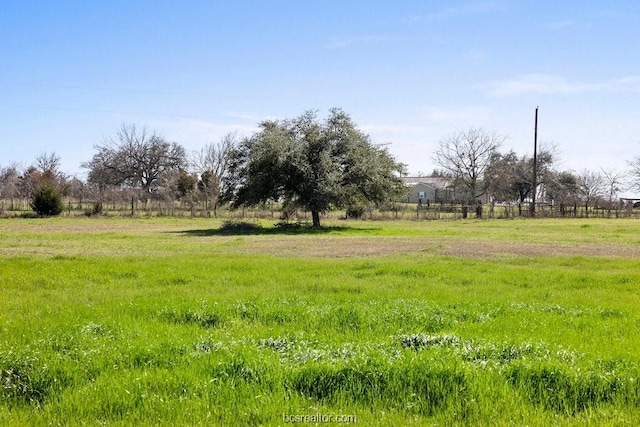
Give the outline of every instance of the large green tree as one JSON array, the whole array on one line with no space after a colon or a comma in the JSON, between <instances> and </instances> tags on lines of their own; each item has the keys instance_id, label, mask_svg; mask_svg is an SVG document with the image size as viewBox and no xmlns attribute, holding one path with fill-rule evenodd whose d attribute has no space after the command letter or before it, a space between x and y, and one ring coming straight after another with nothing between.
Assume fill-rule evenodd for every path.
<instances>
[{"instance_id":1,"label":"large green tree","mask_svg":"<svg viewBox=\"0 0 640 427\"><path fill-rule=\"evenodd\" d=\"M311 212L314 227L320 227L320 214L335 208L355 206L364 202L382 204L398 197L403 190L403 185L396 174L404 167L392 157L386 148L372 143L369 136L360 131L347 114L339 109L332 109L327 119L320 122L315 111L309 111L294 119L262 122L258 132L242 141L231 151L225 198L232 201L234 206L255 205L273 200L287 202Z\"/></svg>"},{"instance_id":2,"label":"large green tree","mask_svg":"<svg viewBox=\"0 0 640 427\"><path fill-rule=\"evenodd\" d=\"M560 213L564 216L566 206L571 203L576 203L579 197L579 177L570 171L558 171L552 173L546 187L547 197L549 198L555 203L560 205Z\"/></svg>"},{"instance_id":3,"label":"large green tree","mask_svg":"<svg viewBox=\"0 0 640 427\"><path fill-rule=\"evenodd\" d=\"M505 154L494 153L485 171L483 184L485 185L486 190L493 200L505 202L517 201L522 215L522 207L526 199L532 196L533 188L533 159L526 155L519 157L513 150ZM555 158L554 147L540 149L537 158L537 177L536 182L539 187L547 187ZM535 191L540 192L540 188Z\"/></svg>"}]
</instances>

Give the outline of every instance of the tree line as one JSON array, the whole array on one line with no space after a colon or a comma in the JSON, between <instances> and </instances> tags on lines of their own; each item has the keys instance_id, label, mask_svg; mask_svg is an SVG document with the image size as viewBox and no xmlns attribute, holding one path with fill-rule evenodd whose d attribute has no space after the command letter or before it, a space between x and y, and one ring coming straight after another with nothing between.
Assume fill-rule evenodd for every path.
<instances>
[{"instance_id":1,"label":"tree line","mask_svg":"<svg viewBox=\"0 0 640 427\"><path fill-rule=\"evenodd\" d=\"M183 147L154 132L124 123L113 137L96 146L94 155L81 166L88 171L86 181L60 173L60 158L54 154L41 154L33 165L22 171L16 164L2 168L0 179L0 197L12 205L16 198L32 198L42 188L82 201L92 200L92 214L101 214L104 203L116 199L122 202L130 200L146 204L153 200L176 201L192 205L203 200L214 216L222 202L235 208L258 205L273 201L281 202L286 213L300 208L311 212L314 227L320 227L320 214L336 208L357 209L361 206L371 204L380 205L399 198L403 189L399 176L404 166L392 157L385 146L374 144L366 134L359 130L348 114L339 109L333 109L325 120L320 120L316 112L310 111L292 119L262 122L254 135L240 140L235 133L226 134L220 141L207 144L200 150L188 155ZM34 198L31 205L38 214L48 215L60 213L61 205L40 209Z\"/></svg>"},{"instance_id":2,"label":"tree line","mask_svg":"<svg viewBox=\"0 0 640 427\"><path fill-rule=\"evenodd\" d=\"M628 161L629 170L602 169L595 171L586 169L576 172L560 169L559 165L558 150L554 144L538 150L535 157L535 172L534 174L534 155L519 155L512 150L507 152L499 151L506 137L494 133L488 132L481 128L473 128L468 130L457 132L440 142L433 158L440 167L434 174L450 178L453 186L462 189L460 201L469 204L476 204L481 197L493 206L497 203L517 203L522 210L535 199L541 203L557 206L560 212L568 206L583 205L587 211L591 205L611 209L620 207L619 193L632 189L640 191L640 156Z\"/></svg>"},{"instance_id":3,"label":"tree line","mask_svg":"<svg viewBox=\"0 0 640 427\"><path fill-rule=\"evenodd\" d=\"M357 216L370 207L387 208L403 199L407 189L399 178L407 174L405 165L395 159L384 145L376 144L341 109L332 109L323 121L313 110L291 119L263 121L253 135L243 138L230 133L190 154L179 144L168 140L156 132L130 124L123 124L114 136L95 146L94 155L80 166L88 172L85 180L68 176L60 171L60 158L54 153L42 153L31 166L23 168L16 164L0 166L0 197L3 201L2 209L13 210L16 199L29 199L34 210L41 215L57 215L62 209L62 197L72 198L80 203L90 202L90 214L101 215L104 203L148 203L155 200L190 205L192 212L196 203L204 203L205 210L216 216L221 205L237 208L260 205L275 201L281 204L283 218L300 208L311 213L313 226L319 228L321 214L334 209L345 209L348 216ZM433 174L447 179L457 196L457 201L469 205L488 202L492 207L499 203L518 204L522 216L535 193L537 200L563 208L572 205L619 207L619 194L631 188L640 190L640 156L628 161L628 170L583 170L577 173L560 169L557 149L550 145L536 152L536 177L533 156L499 151L506 137L478 128L456 132L440 141L432 158L438 167Z\"/></svg>"}]
</instances>

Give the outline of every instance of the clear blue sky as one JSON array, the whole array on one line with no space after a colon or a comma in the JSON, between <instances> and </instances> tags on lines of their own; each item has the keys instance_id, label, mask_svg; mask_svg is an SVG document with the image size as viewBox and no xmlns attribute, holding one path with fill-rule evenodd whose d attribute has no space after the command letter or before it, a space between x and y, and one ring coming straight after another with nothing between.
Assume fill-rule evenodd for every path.
<instances>
[{"instance_id":1,"label":"clear blue sky","mask_svg":"<svg viewBox=\"0 0 640 427\"><path fill-rule=\"evenodd\" d=\"M122 123L132 123L158 131L168 139L182 144L189 153L235 129L241 137L250 135L262 119L294 117L309 109L318 109L322 118L330 107L342 107L375 142L388 143L390 152L408 165L411 172L431 172L435 166L431 156L439 140L462 128L479 127L508 136L503 149L525 154L532 151L535 106L540 105L539 141L558 145L565 170L626 169L626 160L640 154L640 2L632 0L606 1L425 1L336 0L246 1L64 1L0 0L0 166L18 162L27 167L40 152L57 152L65 172L81 176L80 163L91 158L95 145L114 135Z\"/></svg>"}]
</instances>

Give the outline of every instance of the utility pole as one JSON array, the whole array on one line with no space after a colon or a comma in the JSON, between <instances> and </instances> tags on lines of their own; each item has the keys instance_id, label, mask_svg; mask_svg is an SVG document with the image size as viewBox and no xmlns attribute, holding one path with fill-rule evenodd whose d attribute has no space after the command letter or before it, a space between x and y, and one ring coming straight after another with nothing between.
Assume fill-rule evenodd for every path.
<instances>
[{"instance_id":1,"label":"utility pole","mask_svg":"<svg viewBox=\"0 0 640 427\"><path fill-rule=\"evenodd\" d=\"M535 112L534 138L534 145L533 166L532 189L532 201L530 210L531 212L531 217L535 217L536 203L537 178L537 141L538 119L538 107L536 107Z\"/></svg>"}]
</instances>

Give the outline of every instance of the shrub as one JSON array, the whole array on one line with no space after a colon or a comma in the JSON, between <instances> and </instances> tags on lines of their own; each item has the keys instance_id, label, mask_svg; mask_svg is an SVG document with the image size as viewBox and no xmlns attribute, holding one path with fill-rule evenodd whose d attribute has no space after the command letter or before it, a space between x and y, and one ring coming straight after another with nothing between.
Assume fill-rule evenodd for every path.
<instances>
[{"instance_id":1,"label":"shrub","mask_svg":"<svg viewBox=\"0 0 640 427\"><path fill-rule=\"evenodd\" d=\"M234 221L228 220L223 223L220 228L220 232L235 233L250 233L258 231L262 228L260 224L256 222L255 223L242 221Z\"/></svg>"},{"instance_id":2,"label":"shrub","mask_svg":"<svg viewBox=\"0 0 640 427\"><path fill-rule=\"evenodd\" d=\"M84 214L88 217L95 216L99 216L102 214L103 210L103 206L101 202L95 202L92 207L93 208L87 209L86 209Z\"/></svg>"},{"instance_id":3,"label":"shrub","mask_svg":"<svg viewBox=\"0 0 640 427\"><path fill-rule=\"evenodd\" d=\"M63 208L62 195L55 187L49 184L43 184L35 190L32 198L31 205L32 209L40 216L54 216L58 215L62 212Z\"/></svg>"},{"instance_id":4,"label":"shrub","mask_svg":"<svg viewBox=\"0 0 640 427\"><path fill-rule=\"evenodd\" d=\"M279 230L288 231L295 231L299 230L312 229L312 225L301 221L291 222L283 221L274 224L275 228Z\"/></svg>"},{"instance_id":5,"label":"shrub","mask_svg":"<svg viewBox=\"0 0 640 427\"><path fill-rule=\"evenodd\" d=\"M349 219L360 219L362 218L364 214L366 209L366 205L359 203L355 203L348 206L347 205L346 212L346 217Z\"/></svg>"}]
</instances>

